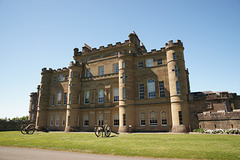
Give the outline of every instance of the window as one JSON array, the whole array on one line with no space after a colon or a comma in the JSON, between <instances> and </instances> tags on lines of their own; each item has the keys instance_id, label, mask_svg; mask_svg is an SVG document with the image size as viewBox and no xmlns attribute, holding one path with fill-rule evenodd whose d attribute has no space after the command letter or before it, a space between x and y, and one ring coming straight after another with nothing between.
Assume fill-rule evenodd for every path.
<instances>
[{"instance_id":1,"label":"window","mask_svg":"<svg viewBox=\"0 0 240 160\"><path fill-rule=\"evenodd\" d=\"M143 62L139 62L138 64L138 68L143 68Z\"/></svg>"},{"instance_id":2,"label":"window","mask_svg":"<svg viewBox=\"0 0 240 160\"><path fill-rule=\"evenodd\" d=\"M62 116L62 126L65 126L65 116Z\"/></svg>"},{"instance_id":3,"label":"window","mask_svg":"<svg viewBox=\"0 0 240 160\"><path fill-rule=\"evenodd\" d=\"M153 59L147 59L146 62L146 67L152 67L153 65Z\"/></svg>"},{"instance_id":4,"label":"window","mask_svg":"<svg viewBox=\"0 0 240 160\"><path fill-rule=\"evenodd\" d=\"M81 104L81 93L79 93L78 102L78 104Z\"/></svg>"},{"instance_id":5,"label":"window","mask_svg":"<svg viewBox=\"0 0 240 160\"><path fill-rule=\"evenodd\" d=\"M60 75L60 81L63 81L63 75Z\"/></svg>"},{"instance_id":6,"label":"window","mask_svg":"<svg viewBox=\"0 0 240 160\"><path fill-rule=\"evenodd\" d=\"M67 103L67 93L64 93L64 105L68 104Z\"/></svg>"},{"instance_id":7,"label":"window","mask_svg":"<svg viewBox=\"0 0 240 160\"><path fill-rule=\"evenodd\" d=\"M156 94L155 89L155 81L153 79L149 79L151 80L148 80L148 98L155 98Z\"/></svg>"},{"instance_id":8,"label":"window","mask_svg":"<svg viewBox=\"0 0 240 160\"><path fill-rule=\"evenodd\" d=\"M124 72L122 75L122 82L125 83L125 79L126 77Z\"/></svg>"},{"instance_id":9,"label":"window","mask_svg":"<svg viewBox=\"0 0 240 160\"><path fill-rule=\"evenodd\" d=\"M52 115L50 118L50 126L53 126L54 121L53 123L54 120L54 117Z\"/></svg>"},{"instance_id":10,"label":"window","mask_svg":"<svg viewBox=\"0 0 240 160\"><path fill-rule=\"evenodd\" d=\"M162 59L158 59L157 61L157 65L162 65Z\"/></svg>"},{"instance_id":11,"label":"window","mask_svg":"<svg viewBox=\"0 0 240 160\"><path fill-rule=\"evenodd\" d=\"M181 94L180 93L180 90L179 81L176 81L176 87L177 95Z\"/></svg>"},{"instance_id":12,"label":"window","mask_svg":"<svg viewBox=\"0 0 240 160\"><path fill-rule=\"evenodd\" d=\"M70 116L68 116L68 126L70 126Z\"/></svg>"},{"instance_id":13,"label":"window","mask_svg":"<svg viewBox=\"0 0 240 160\"><path fill-rule=\"evenodd\" d=\"M58 97L57 104L60 105L61 105L62 93L60 90L58 93Z\"/></svg>"},{"instance_id":14,"label":"window","mask_svg":"<svg viewBox=\"0 0 240 160\"><path fill-rule=\"evenodd\" d=\"M139 99L144 99L144 84L139 84Z\"/></svg>"},{"instance_id":15,"label":"window","mask_svg":"<svg viewBox=\"0 0 240 160\"><path fill-rule=\"evenodd\" d=\"M68 79L68 75L66 75L65 78L66 82Z\"/></svg>"},{"instance_id":16,"label":"window","mask_svg":"<svg viewBox=\"0 0 240 160\"><path fill-rule=\"evenodd\" d=\"M71 76L72 78L74 74L72 70L71 72Z\"/></svg>"},{"instance_id":17,"label":"window","mask_svg":"<svg viewBox=\"0 0 240 160\"><path fill-rule=\"evenodd\" d=\"M159 83L160 97L165 97L165 92L164 81L160 81Z\"/></svg>"},{"instance_id":18,"label":"window","mask_svg":"<svg viewBox=\"0 0 240 160\"><path fill-rule=\"evenodd\" d=\"M69 104L71 104L71 93L69 93Z\"/></svg>"},{"instance_id":19,"label":"window","mask_svg":"<svg viewBox=\"0 0 240 160\"><path fill-rule=\"evenodd\" d=\"M178 59L176 57L176 53L173 53L173 60L174 60Z\"/></svg>"},{"instance_id":20,"label":"window","mask_svg":"<svg viewBox=\"0 0 240 160\"><path fill-rule=\"evenodd\" d=\"M103 55L101 55L100 57L102 60L103 56Z\"/></svg>"},{"instance_id":21,"label":"window","mask_svg":"<svg viewBox=\"0 0 240 160\"><path fill-rule=\"evenodd\" d=\"M114 98L114 102L118 102L119 100L119 88L114 88L113 93L114 91L113 96L114 94L113 100Z\"/></svg>"},{"instance_id":22,"label":"window","mask_svg":"<svg viewBox=\"0 0 240 160\"><path fill-rule=\"evenodd\" d=\"M163 112L161 112L162 126L167 126L167 114L164 110Z\"/></svg>"},{"instance_id":23,"label":"window","mask_svg":"<svg viewBox=\"0 0 240 160\"><path fill-rule=\"evenodd\" d=\"M125 94L125 87L123 87L123 99L126 99Z\"/></svg>"},{"instance_id":24,"label":"window","mask_svg":"<svg viewBox=\"0 0 240 160\"><path fill-rule=\"evenodd\" d=\"M99 89L98 95L99 99L98 97L98 102L101 103L105 102L104 101L104 90L102 88L100 91Z\"/></svg>"},{"instance_id":25,"label":"window","mask_svg":"<svg viewBox=\"0 0 240 160\"><path fill-rule=\"evenodd\" d=\"M98 67L99 75L104 75L104 66L100 66L102 67Z\"/></svg>"},{"instance_id":26,"label":"window","mask_svg":"<svg viewBox=\"0 0 240 160\"><path fill-rule=\"evenodd\" d=\"M123 114L123 126L126 126L126 114Z\"/></svg>"},{"instance_id":27,"label":"window","mask_svg":"<svg viewBox=\"0 0 240 160\"><path fill-rule=\"evenodd\" d=\"M119 126L119 115L114 115L114 126Z\"/></svg>"},{"instance_id":28,"label":"window","mask_svg":"<svg viewBox=\"0 0 240 160\"><path fill-rule=\"evenodd\" d=\"M86 68L86 77L90 77L91 76L90 69L89 67L87 70Z\"/></svg>"},{"instance_id":29,"label":"window","mask_svg":"<svg viewBox=\"0 0 240 160\"><path fill-rule=\"evenodd\" d=\"M125 62L122 62L122 68L125 68Z\"/></svg>"},{"instance_id":30,"label":"window","mask_svg":"<svg viewBox=\"0 0 240 160\"><path fill-rule=\"evenodd\" d=\"M34 110L35 108L34 104L33 106L32 104L31 110Z\"/></svg>"},{"instance_id":31,"label":"window","mask_svg":"<svg viewBox=\"0 0 240 160\"><path fill-rule=\"evenodd\" d=\"M140 124L141 126L145 126L145 113L142 112L140 115Z\"/></svg>"},{"instance_id":32,"label":"window","mask_svg":"<svg viewBox=\"0 0 240 160\"><path fill-rule=\"evenodd\" d=\"M83 126L87 127L89 124L89 120L88 115L84 115L83 118Z\"/></svg>"},{"instance_id":33,"label":"window","mask_svg":"<svg viewBox=\"0 0 240 160\"><path fill-rule=\"evenodd\" d=\"M156 112L152 111L151 113L150 111L150 126L156 126L157 124Z\"/></svg>"},{"instance_id":34,"label":"window","mask_svg":"<svg viewBox=\"0 0 240 160\"><path fill-rule=\"evenodd\" d=\"M54 77L54 80L52 81L56 82L57 81L57 77Z\"/></svg>"},{"instance_id":35,"label":"window","mask_svg":"<svg viewBox=\"0 0 240 160\"><path fill-rule=\"evenodd\" d=\"M183 125L182 112L183 111L179 111L179 124L182 125Z\"/></svg>"},{"instance_id":36,"label":"window","mask_svg":"<svg viewBox=\"0 0 240 160\"><path fill-rule=\"evenodd\" d=\"M90 95L90 91L85 91L84 94L84 104L89 104Z\"/></svg>"},{"instance_id":37,"label":"window","mask_svg":"<svg viewBox=\"0 0 240 160\"><path fill-rule=\"evenodd\" d=\"M119 73L119 64L115 64L113 65L114 69L114 73Z\"/></svg>"},{"instance_id":38,"label":"window","mask_svg":"<svg viewBox=\"0 0 240 160\"><path fill-rule=\"evenodd\" d=\"M174 68L175 72L175 77L178 77L178 68L175 64L175 70Z\"/></svg>"},{"instance_id":39,"label":"window","mask_svg":"<svg viewBox=\"0 0 240 160\"><path fill-rule=\"evenodd\" d=\"M115 56L118 55L118 52L115 52L114 54Z\"/></svg>"},{"instance_id":40,"label":"window","mask_svg":"<svg viewBox=\"0 0 240 160\"><path fill-rule=\"evenodd\" d=\"M56 105L55 104L55 94L53 94L52 97L52 106Z\"/></svg>"},{"instance_id":41,"label":"window","mask_svg":"<svg viewBox=\"0 0 240 160\"><path fill-rule=\"evenodd\" d=\"M59 126L60 124L60 117L61 116L57 115L55 121L55 126Z\"/></svg>"},{"instance_id":42,"label":"window","mask_svg":"<svg viewBox=\"0 0 240 160\"><path fill-rule=\"evenodd\" d=\"M102 115L98 115L98 125L103 125L103 115L101 114Z\"/></svg>"}]
</instances>

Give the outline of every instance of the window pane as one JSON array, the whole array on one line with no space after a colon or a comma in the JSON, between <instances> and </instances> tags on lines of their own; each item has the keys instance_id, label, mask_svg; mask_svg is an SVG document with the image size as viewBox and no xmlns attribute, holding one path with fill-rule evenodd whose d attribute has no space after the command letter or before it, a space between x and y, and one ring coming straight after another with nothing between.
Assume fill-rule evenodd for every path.
<instances>
[{"instance_id":1,"label":"window pane","mask_svg":"<svg viewBox=\"0 0 240 160\"><path fill-rule=\"evenodd\" d=\"M114 126L118 126L119 124L119 115L114 115Z\"/></svg>"},{"instance_id":2,"label":"window pane","mask_svg":"<svg viewBox=\"0 0 240 160\"><path fill-rule=\"evenodd\" d=\"M141 113L140 116L140 124L141 126L145 126L145 113Z\"/></svg>"},{"instance_id":3,"label":"window pane","mask_svg":"<svg viewBox=\"0 0 240 160\"><path fill-rule=\"evenodd\" d=\"M147 59L146 62L146 67L152 67L153 65L153 59Z\"/></svg>"},{"instance_id":4,"label":"window pane","mask_svg":"<svg viewBox=\"0 0 240 160\"><path fill-rule=\"evenodd\" d=\"M122 62L122 68L125 68L125 62Z\"/></svg>"},{"instance_id":5,"label":"window pane","mask_svg":"<svg viewBox=\"0 0 240 160\"><path fill-rule=\"evenodd\" d=\"M103 103L104 101L104 90L102 89L100 90L99 91L99 103Z\"/></svg>"},{"instance_id":6,"label":"window pane","mask_svg":"<svg viewBox=\"0 0 240 160\"><path fill-rule=\"evenodd\" d=\"M179 95L180 94L180 90L179 81L176 81L176 86L177 94Z\"/></svg>"},{"instance_id":7,"label":"window pane","mask_svg":"<svg viewBox=\"0 0 240 160\"><path fill-rule=\"evenodd\" d=\"M176 53L173 53L173 60L176 60Z\"/></svg>"},{"instance_id":8,"label":"window pane","mask_svg":"<svg viewBox=\"0 0 240 160\"><path fill-rule=\"evenodd\" d=\"M84 102L85 104L89 104L90 91L86 91L84 94Z\"/></svg>"},{"instance_id":9,"label":"window pane","mask_svg":"<svg viewBox=\"0 0 240 160\"><path fill-rule=\"evenodd\" d=\"M157 125L157 123L156 112L150 112L150 125L154 125L153 126Z\"/></svg>"},{"instance_id":10,"label":"window pane","mask_svg":"<svg viewBox=\"0 0 240 160\"><path fill-rule=\"evenodd\" d=\"M104 66L100 67L99 68L99 75L104 75Z\"/></svg>"},{"instance_id":11,"label":"window pane","mask_svg":"<svg viewBox=\"0 0 240 160\"><path fill-rule=\"evenodd\" d=\"M114 64L114 73L118 73L119 71L119 65L118 64Z\"/></svg>"},{"instance_id":12,"label":"window pane","mask_svg":"<svg viewBox=\"0 0 240 160\"><path fill-rule=\"evenodd\" d=\"M57 102L58 100L57 104L60 105L61 103L62 96L62 92L60 90L58 93L58 98Z\"/></svg>"},{"instance_id":13,"label":"window pane","mask_svg":"<svg viewBox=\"0 0 240 160\"><path fill-rule=\"evenodd\" d=\"M159 83L160 97L165 97L165 92L164 81L160 81Z\"/></svg>"},{"instance_id":14,"label":"window pane","mask_svg":"<svg viewBox=\"0 0 240 160\"><path fill-rule=\"evenodd\" d=\"M119 88L114 88L114 94L113 92L114 96L114 102L120 101L119 100Z\"/></svg>"},{"instance_id":15,"label":"window pane","mask_svg":"<svg viewBox=\"0 0 240 160\"><path fill-rule=\"evenodd\" d=\"M175 77L178 77L178 68L175 64L175 70L174 68L175 72Z\"/></svg>"},{"instance_id":16,"label":"window pane","mask_svg":"<svg viewBox=\"0 0 240 160\"><path fill-rule=\"evenodd\" d=\"M162 59L158 59L157 61L157 65L162 65Z\"/></svg>"},{"instance_id":17,"label":"window pane","mask_svg":"<svg viewBox=\"0 0 240 160\"><path fill-rule=\"evenodd\" d=\"M138 63L138 68L143 68L143 63L141 62Z\"/></svg>"},{"instance_id":18,"label":"window pane","mask_svg":"<svg viewBox=\"0 0 240 160\"><path fill-rule=\"evenodd\" d=\"M151 80L148 80L148 98L155 98L156 94L155 89L155 81L153 79L149 79Z\"/></svg>"},{"instance_id":19,"label":"window pane","mask_svg":"<svg viewBox=\"0 0 240 160\"><path fill-rule=\"evenodd\" d=\"M144 99L144 84L139 84L139 99Z\"/></svg>"},{"instance_id":20,"label":"window pane","mask_svg":"<svg viewBox=\"0 0 240 160\"><path fill-rule=\"evenodd\" d=\"M88 114L87 116L86 114L83 118L83 126L88 126L89 124Z\"/></svg>"},{"instance_id":21,"label":"window pane","mask_svg":"<svg viewBox=\"0 0 240 160\"><path fill-rule=\"evenodd\" d=\"M167 113L163 111L161 114L162 122L162 126L167 126Z\"/></svg>"}]
</instances>

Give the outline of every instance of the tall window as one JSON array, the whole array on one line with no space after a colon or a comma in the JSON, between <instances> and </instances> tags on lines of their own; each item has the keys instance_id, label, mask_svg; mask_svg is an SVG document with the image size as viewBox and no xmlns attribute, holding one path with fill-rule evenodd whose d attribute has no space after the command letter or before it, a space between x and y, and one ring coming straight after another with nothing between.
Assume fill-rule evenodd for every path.
<instances>
[{"instance_id":1,"label":"tall window","mask_svg":"<svg viewBox=\"0 0 240 160\"><path fill-rule=\"evenodd\" d=\"M57 77L54 77L54 80L52 81L56 82L57 81Z\"/></svg>"},{"instance_id":2,"label":"tall window","mask_svg":"<svg viewBox=\"0 0 240 160\"><path fill-rule=\"evenodd\" d=\"M55 126L59 126L60 124L60 117L61 116L57 115L55 121Z\"/></svg>"},{"instance_id":3,"label":"tall window","mask_svg":"<svg viewBox=\"0 0 240 160\"><path fill-rule=\"evenodd\" d=\"M98 96L98 101L99 103L103 103L104 101L104 90L102 88L100 91L99 89Z\"/></svg>"},{"instance_id":4,"label":"tall window","mask_svg":"<svg viewBox=\"0 0 240 160\"><path fill-rule=\"evenodd\" d=\"M119 64L114 64L113 68L114 66L114 73L118 73L119 71Z\"/></svg>"},{"instance_id":5,"label":"tall window","mask_svg":"<svg viewBox=\"0 0 240 160\"><path fill-rule=\"evenodd\" d=\"M84 115L83 118L83 126L86 127L89 125L89 120L88 115Z\"/></svg>"},{"instance_id":6,"label":"tall window","mask_svg":"<svg viewBox=\"0 0 240 160\"><path fill-rule=\"evenodd\" d=\"M139 99L144 99L144 84L139 84Z\"/></svg>"},{"instance_id":7,"label":"tall window","mask_svg":"<svg viewBox=\"0 0 240 160\"><path fill-rule=\"evenodd\" d=\"M122 62L122 68L125 68L125 62Z\"/></svg>"},{"instance_id":8,"label":"tall window","mask_svg":"<svg viewBox=\"0 0 240 160\"><path fill-rule=\"evenodd\" d=\"M152 67L153 65L153 59L147 59L146 62L146 67Z\"/></svg>"},{"instance_id":9,"label":"tall window","mask_svg":"<svg viewBox=\"0 0 240 160\"><path fill-rule=\"evenodd\" d=\"M125 87L123 87L123 99L126 99L125 92Z\"/></svg>"},{"instance_id":10,"label":"tall window","mask_svg":"<svg viewBox=\"0 0 240 160\"><path fill-rule=\"evenodd\" d=\"M65 79L67 82L68 78L68 75L65 75Z\"/></svg>"},{"instance_id":11,"label":"tall window","mask_svg":"<svg viewBox=\"0 0 240 160\"><path fill-rule=\"evenodd\" d=\"M162 126L167 126L167 113L164 111L162 112L161 113Z\"/></svg>"},{"instance_id":12,"label":"tall window","mask_svg":"<svg viewBox=\"0 0 240 160\"><path fill-rule=\"evenodd\" d=\"M150 117L149 115L150 119L149 118L150 121L150 126L156 126L157 125L157 121L156 112L152 111L151 113L150 111Z\"/></svg>"},{"instance_id":13,"label":"tall window","mask_svg":"<svg viewBox=\"0 0 240 160\"><path fill-rule=\"evenodd\" d=\"M160 97L165 97L165 92L164 81L160 81L159 83Z\"/></svg>"},{"instance_id":14,"label":"tall window","mask_svg":"<svg viewBox=\"0 0 240 160\"><path fill-rule=\"evenodd\" d=\"M179 111L179 124L182 125L183 125L183 124L182 111Z\"/></svg>"},{"instance_id":15,"label":"tall window","mask_svg":"<svg viewBox=\"0 0 240 160\"><path fill-rule=\"evenodd\" d=\"M102 67L98 67L99 75L104 75L104 66L100 66Z\"/></svg>"},{"instance_id":16,"label":"tall window","mask_svg":"<svg viewBox=\"0 0 240 160\"><path fill-rule=\"evenodd\" d=\"M84 104L89 104L90 95L90 91L85 91L84 94Z\"/></svg>"},{"instance_id":17,"label":"tall window","mask_svg":"<svg viewBox=\"0 0 240 160\"><path fill-rule=\"evenodd\" d=\"M175 64L175 70L174 68L175 72L175 77L178 77L178 68Z\"/></svg>"},{"instance_id":18,"label":"tall window","mask_svg":"<svg viewBox=\"0 0 240 160\"><path fill-rule=\"evenodd\" d=\"M176 57L176 53L173 53L173 60L174 60L178 59Z\"/></svg>"},{"instance_id":19,"label":"tall window","mask_svg":"<svg viewBox=\"0 0 240 160\"><path fill-rule=\"evenodd\" d=\"M143 68L143 62L139 62L138 64L138 68Z\"/></svg>"},{"instance_id":20,"label":"tall window","mask_svg":"<svg viewBox=\"0 0 240 160\"><path fill-rule=\"evenodd\" d=\"M177 95L181 94L180 93L180 90L179 81L176 81L176 87Z\"/></svg>"},{"instance_id":21,"label":"tall window","mask_svg":"<svg viewBox=\"0 0 240 160\"><path fill-rule=\"evenodd\" d=\"M98 125L103 125L103 115L101 114L102 115L98 115Z\"/></svg>"},{"instance_id":22,"label":"tall window","mask_svg":"<svg viewBox=\"0 0 240 160\"><path fill-rule=\"evenodd\" d=\"M53 126L54 121L54 117L52 115L50 118L50 126Z\"/></svg>"},{"instance_id":23,"label":"tall window","mask_svg":"<svg viewBox=\"0 0 240 160\"><path fill-rule=\"evenodd\" d=\"M62 126L65 126L65 116L62 116Z\"/></svg>"},{"instance_id":24,"label":"tall window","mask_svg":"<svg viewBox=\"0 0 240 160\"><path fill-rule=\"evenodd\" d=\"M126 77L124 72L122 75L122 82L125 83L125 79Z\"/></svg>"},{"instance_id":25,"label":"tall window","mask_svg":"<svg viewBox=\"0 0 240 160\"><path fill-rule=\"evenodd\" d=\"M69 104L71 104L71 93L69 93Z\"/></svg>"},{"instance_id":26,"label":"tall window","mask_svg":"<svg viewBox=\"0 0 240 160\"><path fill-rule=\"evenodd\" d=\"M59 90L58 95L57 104L60 105L61 105L62 96L62 92L60 91Z\"/></svg>"},{"instance_id":27,"label":"tall window","mask_svg":"<svg viewBox=\"0 0 240 160\"><path fill-rule=\"evenodd\" d=\"M155 81L153 79L149 79L151 80L148 80L148 98L155 98L156 94L155 89Z\"/></svg>"},{"instance_id":28,"label":"tall window","mask_svg":"<svg viewBox=\"0 0 240 160\"><path fill-rule=\"evenodd\" d=\"M91 75L90 68L87 68L86 71L86 77L90 77Z\"/></svg>"},{"instance_id":29,"label":"tall window","mask_svg":"<svg viewBox=\"0 0 240 160\"><path fill-rule=\"evenodd\" d=\"M67 93L64 93L64 105L68 104L67 103Z\"/></svg>"},{"instance_id":30,"label":"tall window","mask_svg":"<svg viewBox=\"0 0 240 160\"><path fill-rule=\"evenodd\" d=\"M63 75L60 75L60 81L63 81Z\"/></svg>"},{"instance_id":31,"label":"tall window","mask_svg":"<svg viewBox=\"0 0 240 160\"><path fill-rule=\"evenodd\" d=\"M126 126L126 114L123 114L123 126Z\"/></svg>"},{"instance_id":32,"label":"tall window","mask_svg":"<svg viewBox=\"0 0 240 160\"><path fill-rule=\"evenodd\" d=\"M114 126L119 126L119 115L114 115Z\"/></svg>"},{"instance_id":33,"label":"tall window","mask_svg":"<svg viewBox=\"0 0 240 160\"><path fill-rule=\"evenodd\" d=\"M162 65L162 59L158 59L157 61L157 65Z\"/></svg>"},{"instance_id":34,"label":"tall window","mask_svg":"<svg viewBox=\"0 0 240 160\"><path fill-rule=\"evenodd\" d=\"M145 126L145 113L142 112L140 115L140 124L141 126Z\"/></svg>"},{"instance_id":35,"label":"tall window","mask_svg":"<svg viewBox=\"0 0 240 160\"><path fill-rule=\"evenodd\" d=\"M114 102L118 102L119 100L119 88L114 88L113 92L115 93L113 93L114 97L112 98L114 98Z\"/></svg>"},{"instance_id":36,"label":"tall window","mask_svg":"<svg viewBox=\"0 0 240 160\"><path fill-rule=\"evenodd\" d=\"M52 106L56 105L55 104L55 94L53 94L52 97Z\"/></svg>"}]
</instances>

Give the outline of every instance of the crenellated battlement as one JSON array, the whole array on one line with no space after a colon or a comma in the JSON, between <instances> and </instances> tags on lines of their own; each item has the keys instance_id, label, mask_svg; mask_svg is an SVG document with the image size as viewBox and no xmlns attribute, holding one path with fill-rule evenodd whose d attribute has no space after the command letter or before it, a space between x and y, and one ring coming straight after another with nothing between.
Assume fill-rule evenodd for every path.
<instances>
[{"instance_id":1,"label":"crenellated battlement","mask_svg":"<svg viewBox=\"0 0 240 160\"><path fill-rule=\"evenodd\" d=\"M50 69L44 68L42 69L42 73L54 73L66 71L70 70L66 67L61 68L56 69L48 68Z\"/></svg>"},{"instance_id":2,"label":"crenellated battlement","mask_svg":"<svg viewBox=\"0 0 240 160\"><path fill-rule=\"evenodd\" d=\"M182 44L181 40L177 40L175 44L173 41L174 40L170 40L169 42L165 44L165 48L168 49L168 48L178 46L179 47L183 47L183 42Z\"/></svg>"}]
</instances>

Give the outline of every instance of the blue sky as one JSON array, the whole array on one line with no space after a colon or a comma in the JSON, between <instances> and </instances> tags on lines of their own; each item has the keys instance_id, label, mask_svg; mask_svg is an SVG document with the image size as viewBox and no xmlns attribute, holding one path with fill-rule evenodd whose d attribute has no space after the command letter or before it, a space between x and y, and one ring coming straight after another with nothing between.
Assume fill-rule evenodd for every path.
<instances>
[{"instance_id":1,"label":"blue sky","mask_svg":"<svg viewBox=\"0 0 240 160\"><path fill-rule=\"evenodd\" d=\"M104 1L94 0L83 1L77 0L70 0L66 1L60 0L0 0L0 65L1 69L0 88L0 118L22 116L28 115L29 98L30 92L36 91L37 84L40 84L41 76L41 69L45 67L55 69L64 67L68 67L73 55L73 47L81 48L86 43L92 47L106 46L111 43L122 42L128 38L128 34L134 30L146 47L149 52L152 49L159 49L164 46L167 41L179 39L183 41L185 49L185 57L186 65L189 69L190 77L191 91L228 91L240 94L240 76L239 72L240 54L239 48L240 28L240 0L210 0L194 1L176 0L172 1L158 0L126 0L118 1L102 0Z\"/></svg>"}]
</instances>

